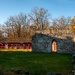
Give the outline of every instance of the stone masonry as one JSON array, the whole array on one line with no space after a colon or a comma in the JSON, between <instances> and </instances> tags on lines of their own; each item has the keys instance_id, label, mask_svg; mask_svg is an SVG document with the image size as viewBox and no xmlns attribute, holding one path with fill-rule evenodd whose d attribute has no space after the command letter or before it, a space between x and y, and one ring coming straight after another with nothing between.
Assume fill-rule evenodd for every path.
<instances>
[{"instance_id":1,"label":"stone masonry","mask_svg":"<svg viewBox=\"0 0 75 75\"><path fill-rule=\"evenodd\" d=\"M75 43L72 39L71 37L66 37L66 39L62 39L55 37L54 37L40 33L36 33L32 38L32 50L35 52L47 52L51 53L52 51L52 42L55 41L56 41L57 45L57 51L55 52L60 53L67 53L74 54L75 52Z\"/></svg>"}]
</instances>

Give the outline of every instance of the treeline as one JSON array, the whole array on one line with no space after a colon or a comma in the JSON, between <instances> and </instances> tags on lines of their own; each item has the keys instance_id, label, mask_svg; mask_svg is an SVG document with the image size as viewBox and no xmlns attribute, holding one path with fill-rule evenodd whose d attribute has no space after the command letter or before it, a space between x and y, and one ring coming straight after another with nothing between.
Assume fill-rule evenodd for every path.
<instances>
[{"instance_id":1,"label":"treeline","mask_svg":"<svg viewBox=\"0 0 75 75\"><path fill-rule=\"evenodd\" d=\"M58 18L52 19L51 13L50 15L48 12L49 11L43 8L34 7L31 11L31 13L29 14L20 13L20 14L14 16L10 16L4 24L3 26L2 24L2 28L0 27L1 28L0 31L0 38L13 38L11 39L18 38L16 39L20 38L18 39L22 38L20 39L25 38L26 40L29 39L29 41L36 32L41 32L43 33L57 36L57 35L59 36L60 34L60 36L64 34L65 32L65 34L69 34L70 32L70 34L74 33L75 29L74 25L75 27L75 17L73 18L69 17L65 18L66 17L62 16Z\"/></svg>"}]
</instances>

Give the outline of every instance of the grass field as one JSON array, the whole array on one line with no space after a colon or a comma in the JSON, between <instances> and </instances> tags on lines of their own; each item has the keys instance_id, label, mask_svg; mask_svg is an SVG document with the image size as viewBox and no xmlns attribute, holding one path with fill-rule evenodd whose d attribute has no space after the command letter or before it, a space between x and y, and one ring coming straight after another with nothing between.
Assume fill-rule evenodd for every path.
<instances>
[{"instance_id":1,"label":"grass field","mask_svg":"<svg viewBox=\"0 0 75 75\"><path fill-rule=\"evenodd\" d=\"M40 53L26 52L0 52L0 66L3 66L9 68L13 68L27 70L29 71L30 75L46 75L47 72L51 72L60 73L69 74L67 73L71 74L72 72L72 58L70 54L64 54L50 53Z\"/></svg>"}]
</instances>

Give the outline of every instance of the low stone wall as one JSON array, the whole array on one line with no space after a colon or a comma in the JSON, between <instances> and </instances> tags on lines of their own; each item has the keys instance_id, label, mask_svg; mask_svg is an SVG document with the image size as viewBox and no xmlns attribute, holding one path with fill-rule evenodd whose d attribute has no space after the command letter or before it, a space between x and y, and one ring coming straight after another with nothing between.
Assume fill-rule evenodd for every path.
<instances>
[{"instance_id":1,"label":"low stone wall","mask_svg":"<svg viewBox=\"0 0 75 75\"><path fill-rule=\"evenodd\" d=\"M0 75L29 75L29 71L25 70L18 69L12 68L11 69L4 67L0 67Z\"/></svg>"},{"instance_id":2,"label":"low stone wall","mask_svg":"<svg viewBox=\"0 0 75 75\"><path fill-rule=\"evenodd\" d=\"M67 53L74 54L75 52L75 41L74 43L71 39L71 37L67 37L66 39L62 39L54 37L47 35L39 33L36 33L32 38L32 51L37 52L50 52L51 54L52 50L52 42L55 41L56 41L57 45L57 51L55 52L60 53Z\"/></svg>"},{"instance_id":3,"label":"low stone wall","mask_svg":"<svg viewBox=\"0 0 75 75\"><path fill-rule=\"evenodd\" d=\"M65 74L57 73L51 72L47 72L47 74L45 75L73 75L71 74Z\"/></svg>"},{"instance_id":4,"label":"low stone wall","mask_svg":"<svg viewBox=\"0 0 75 75\"><path fill-rule=\"evenodd\" d=\"M73 56L72 54L72 59L73 71L72 69L73 75L75 75L75 54Z\"/></svg>"}]
</instances>

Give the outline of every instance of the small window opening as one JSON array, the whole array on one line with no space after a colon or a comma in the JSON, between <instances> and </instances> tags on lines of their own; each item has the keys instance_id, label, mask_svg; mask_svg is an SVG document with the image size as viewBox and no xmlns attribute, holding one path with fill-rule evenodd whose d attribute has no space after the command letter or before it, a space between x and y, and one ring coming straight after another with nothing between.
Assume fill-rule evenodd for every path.
<instances>
[{"instance_id":1,"label":"small window opening","mask_svg":"<svg viewBox=\"0 0 75 75\"><path fill-rule=\"evenodd\" d=\"M52 52L57 52L57 43L58 42L54 41L52 43Z\"/></svg>"}]
</instances>

